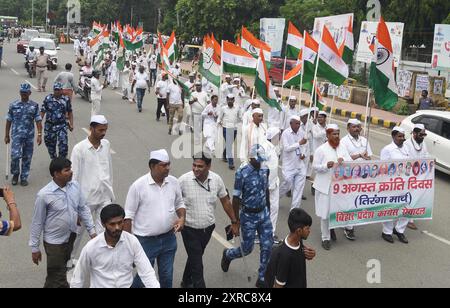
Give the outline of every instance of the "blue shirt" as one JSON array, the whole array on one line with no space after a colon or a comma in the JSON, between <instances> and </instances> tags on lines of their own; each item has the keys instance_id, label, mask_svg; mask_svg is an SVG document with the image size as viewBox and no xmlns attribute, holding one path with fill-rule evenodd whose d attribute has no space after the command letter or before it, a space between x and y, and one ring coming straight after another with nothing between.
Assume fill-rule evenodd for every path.
<instances>
[{"instance_id":1,"label":"blue shirt","mask_svg":"<svg viewBox=\"0 0 450 308\"><path fill-rule=\"evenodd\" d=\"M16 100L10 104L6 120L12 123L12 136L13 138L17 137L34 138L34 122L43 121L39 113L39 105L33 101L23 102L20 100Z\"/></svg>"},{"instance_id":2,"label":"blue shirt","mask_svg":"<svg viewBox=\"0 0 450 308\"><path fill-rule=\"evenodd\" d=\"M40 190L37 196L31 227L29 246L32 247L32 252L39 252L40 238L42 231L45 243L58 245L68 242L71 233L77 233L77 218L80 217L90 235L95 234L94 224L90 210L87 206L79 185L77 182L70 182L63 188L59 187L53 180L46 186Z\"/></svg>"},{"instance_id":3,"label":"blue shirt","mask_svg":"<svg viewBox=\"0 0 450 308\"><path fill-rule=\"evenodd\" d=\"M44 100L41 108L41 112L46 113L46 122L57 125L58 124L66 124L66 113L72 112L72 108L70 98L62 95L58 100L53 94L49 94Z\"/></svg>"},{"instance_id":4,"label":"blue shirt","mask_svg":"<svg viewBox=\"0 0 450 308\"><path fill-rule=\"evenodd\" d=\"M268 181L269 171L267 168L255 169L251 164L247 164L236 172L233 196L241 199L242 206L251 209L263 209L267 204L266 194L268 187Z\"/></svg>"}]
</instances>

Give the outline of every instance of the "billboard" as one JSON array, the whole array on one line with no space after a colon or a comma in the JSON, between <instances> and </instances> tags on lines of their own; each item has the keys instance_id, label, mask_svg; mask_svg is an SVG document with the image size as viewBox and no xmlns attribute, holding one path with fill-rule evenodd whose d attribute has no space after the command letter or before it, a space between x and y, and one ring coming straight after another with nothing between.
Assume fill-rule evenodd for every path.
<instances>
[{"instance_id":1,"label":"billboard","mask_svg":"<svg viewBox=\"0 0 450 308\"><path fill-rule=\"evenodd\" d=\"M450 25L436 24L435 27L433 48L432 63L431 63L433 69L441 70L450 69Z\"/></svg>"},{"instance_id":2,"label":"billboard","mask_svg":"<svg viewBox=\"0 0 450 308\"><path fill-rule=\"evenodd\" d=\"M319 42L321 38L322 29L325 24L332 35L338 47L344 42L346 31L348 27L350 18L354 21L354 16L353 12L348 14L329 16L325 17L315 18L313 31L312 35L314 39Z\"/></svg>"},{"instance_id":3,"label":"billboard","mask_svg":"<svg viewBox=\"0 0 450 308\"><path fill-rule=\"evenodd\" d=\"M357 61L370 64L372 60L373 56L370 46L377 32L378 22L368 22L364 21L366 22L362 22L360 35L359 42L357 50ZM392 22L386 22L387 26L389 30L391 37L394 56L394 64L397 68L401 59L402 43L404 27L404 23Z\"/></svg>"},{"instance_id":4,"label":"billboard","mask_svg":"<svg viewBox=\"0 0 450 308\"><path fill-rule=\"evenodd\" d=\"M284 41L284 36L285 26L286 22L284 18L261 18L260 21L260 39L269 45L271 48L272 57L281 57L282 50Z\"/></svg>"}]
</instances>

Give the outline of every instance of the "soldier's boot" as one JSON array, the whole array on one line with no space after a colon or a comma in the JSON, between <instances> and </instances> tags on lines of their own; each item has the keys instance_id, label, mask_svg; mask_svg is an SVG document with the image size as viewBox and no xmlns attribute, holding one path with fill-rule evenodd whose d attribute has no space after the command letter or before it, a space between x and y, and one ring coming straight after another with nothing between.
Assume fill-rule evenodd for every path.
<instances>
[{"instance_id":1,"label":"soldier's boot","mask_svg":"<svg viewBox=\"0 0 450 308\"><path fill-rule=\"evenodd\" d=\"M18 183L19 175L14 175L12 179L12 182L11 182L13 186L16 186Z\"/></svg>"}]
</instances>

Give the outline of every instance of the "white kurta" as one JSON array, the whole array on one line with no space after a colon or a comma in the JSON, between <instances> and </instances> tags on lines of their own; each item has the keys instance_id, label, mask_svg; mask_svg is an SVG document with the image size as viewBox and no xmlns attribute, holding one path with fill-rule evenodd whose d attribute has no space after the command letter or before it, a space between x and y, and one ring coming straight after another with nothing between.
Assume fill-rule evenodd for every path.
<instances>
[{"instance_id":1,"label":"white kurta","mask_svg":"<svg viewBox=\"0 0 450 308\"><path fill-rule=\"evenodd\" d=\"M291 109L290 107L284 107L281 115L281 119L280 121L281 129L284 130L288 129L290 126L290 118L293 116L297 116L299 115L297 110L295 107Z\"/></svg>"},{"instance_id":2,"label":"white kurta","mask_svg":"<svg viewBox=\"0 0 450 308\"><path fill-rule=\"evenodd\" d=\"M430 156L425 142L423 142L420 146L411 136L411 138L405 141L404 146L407 150L411 158L417 159L422 158L429 158Z\"/></svg>"},{"instance_id":3,"label":"white kurta","mask_svg":"<svg viewBox=\"0 0 450 308\"><path fill-rule=\"evenodd\" d=\"M266 167L270 170L269 177L269 186L270 208L270 218L272 223L273 231L274 236L275 234L279 209L280 187L280 180L278 175L279 163L279 152L277 147L270 142L266 142L263 147L264 147L267 160L265 163Z\"/></svg>"},{"instance_id":4,"label":"white kurta","mask_svg":"<svg viewBox=\"0 0 450 308\"><path fill-rule=\"evenodd\" d=\"M281 113L278 109L273 107L269 107L268 110L268 124L269 128L272 127L280 128Z\"/></svg>"},{"instance_id":5,"label":"white kurta","mask_svg":"<svg viewBox=\"0 0 450 308\"><path fill-rule=\"evenodd\" d=\"M333 170L327 167L327 162L336 162L337 164L339 158L343 158L346 161L351 161L351 158L345 148L339 145L336 150L327 142L318 148L314 154L313 168L316 173L316 177L313 186L316 191L315 205L316 215L324 220L329 219L330 201L330 194Z\"/></svg>"},{"instance_id":6,"label":"white kurta","mask_svg":"<svg viewBox=\"0 0 450 308\"><path fill-rule=\"evenodd\" d=\"M240 150L240 158L243 164L248 163L248 156L252 146L258 144L264 147L264 144L268 142L266 136L267 132L267 128L264 123L260 123L258 127L254 122L251 123L242 129L242 138Z\"/></svg>"},{"instance_id":7,"label":"white kurta","mask_svg":"<svg viewBox=\"0 0 450 308\"><path fill-rule=\"evenodd\" d=\"M194 134L194 138L195 144L199 144L201 142L202 130L203 122L202 113L208 104L208 97L207 93L203 91L199 92L196 91L191 94L191 100L192 104L190 104L190 108L192 113L192 118Z\"/></svg>"},{"instance_id":8,"label":"white kurta","mask_svg":"<svg viewBox=\"0 0 450 308\"><path fill-rule=\"evenodd\" d=\"M314 154L317 149L322 145L327 142L326 130L326 126L324 127L318 123L312 127L313 145L313 149L312 153Z\"/></svg>"},{"instance_id":9,"label":"white kurta","mask_svg":"<svg viewBox=\"0 0 450 308\"><path fill-rule=\"evenodd\" d=\"M202 111L202 116L204 120L203 125L203 134L206 140L206 146L211 152L215 152L215 143L217 136L218 129L217 128L217 120L219 112L219 108L216 104L216 108L211 103Z\"/></svg>"},{"instance_id":10,"label":"white kurta","mask_svg":"<svg viewBox=\"0 0 450 308\"><path fill-rule=\"evenodd\" d=\"M345 147L350 155L350 156L360 154L364 154L367 150L368 156L372 156L373 154L370 144L365 137L361 136L360 135L358 139L356 139L349 134L348 133L341 141L341 145ZM364 161L364 159L363 158L359 158L355 161Z\"/></svg>"}]
</instances>

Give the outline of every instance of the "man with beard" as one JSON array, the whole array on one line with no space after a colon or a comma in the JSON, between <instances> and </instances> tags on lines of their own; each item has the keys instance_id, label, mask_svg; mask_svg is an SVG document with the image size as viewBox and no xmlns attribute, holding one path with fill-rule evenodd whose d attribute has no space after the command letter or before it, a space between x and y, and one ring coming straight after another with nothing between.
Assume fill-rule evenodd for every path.
<instances>
[{"instance_id":1,"label":"man with beard","mask_svg":"<svg viewBox=\"0 0 450 308\"><path fill-rule=\"evenodd\" d=\"M319 147L314 154L313 168L316 173L316 178L313 186L316 190L315 199L315 203L316 215L321 218L322 247L326 250L331 250L331 244L330 239L336 240L336 236L333 229L330 233L329 224L330 198L333 169L345 161L351 161L351 158L344 146L340 146L340 134L339 127L335 124L331 124L327 126L327 136L328 142Z\"/></svg>"},{"instance_id":2,"label":"man with beard","mask_svg":"<svg viewBox=\"0 0 450 308\"><path fill-rule=\"evenodd\" d=\"M122 232L124 223L125 212L121 206L116 204L111 204L102 209L100 216L105 232L86 244L81 253L80 259L75 269L73 277L71 281L71 288L81 288L85 287L86 282L90 281L90 288L130 288L133 281L134 265L144 285L148 288L159 288L160 284L156 278L155 272L141 245L136 237L127 232Z\"/></svg>"},{"instance_id":3,"label":"man with beard","mask_svg":"<svg viewBox=\"0 0 450 308\"><path fill-rule=\"evenodd\" d=\"M418 159L429 158L430 156L425 143L424 140L427 135L424 124L415 124L412 134L411 138L404 142L404 146L408 151L410 158L414 159ZM417 230L417 226L415 224L413 220L410 220L407 227L413 230Z\"/></svg>"},{"instance_id":4,"label":"man with beard","mask_svg":"<svg viewBox=\"0 0 450 308\"><path fill-rule=\"evenodd\" d=\"M411 159L408 150L404 145L405 139L405 132L403 128L399 127L394 127L391 134L392 136L393 142L385 147L381 150L380 159L384 161L391 162L394 160L402 160ZM392 234L397 235L399 241L405 244L408 244L408 240L404 234L404 232L409 221L408 218L399 218L394 228L394 221L390 221L383 223L383 227L382 238L386 241L390 243L395 243Z\"/></svg>"}]
</instances>

